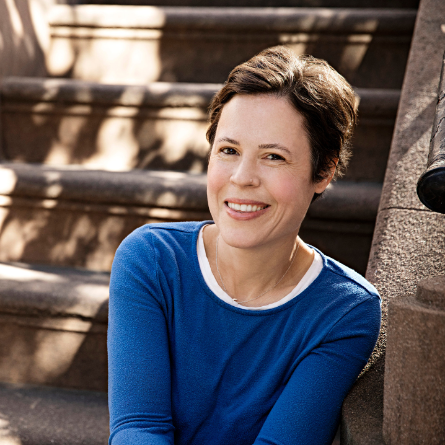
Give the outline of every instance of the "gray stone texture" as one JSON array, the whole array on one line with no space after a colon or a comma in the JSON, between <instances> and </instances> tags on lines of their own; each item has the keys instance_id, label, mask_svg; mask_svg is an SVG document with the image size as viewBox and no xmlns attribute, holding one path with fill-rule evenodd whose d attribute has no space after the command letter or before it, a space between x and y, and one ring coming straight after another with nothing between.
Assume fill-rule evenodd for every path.
<instances>
[{"instance_id":1,"label":"gray stone texture","mask_svg":"<svg viewBox=\"0 0 445 445\"><path fill-rule=\"evenodd\" d=\"M420 280L416 298L408 297L391 299L389 303L384 388L384 411L383 434L387 445L442 445L445 437L445 355L443 349L445 338L445 276Z\"/></svg>"},{"instance_id":2,"label":"gray stone texture","mask_svg":"<svg viewBox=\"0 0 445 445\"><path fill-rule=\"evenodd\" d=\"M438 88L442 56L445 46L445 34L442 29L445 22L445 3L441 0L422 0L419 10L396 122L396 126L391 148L368 266L367 277L376 287L383 297L383 309L382 332L370 363L381 361L386 347L387 302L395 297L408 298L413 296L420 279L437 275L443 275L445 270L445 216L427 211L417 198L416 189L417 180L426 166ZM343 411L344 422L349 431L354 431L353 423L360 422L360 414L353 411L359 402L358 382L346 399ZM349 437L345 444L367 444L365 435L356 429L356 434ZM380 380L379 386L383 387L383 368L375 367L369 371L373 380ZM370 410L377 409L378 398L370 397L368 401Z\"/></svg>"},{"instance_id":3,"label":"gray stone texture","mask_svg":"<svg viewBox=\"0 0 445 445\"><path fill-rule=\"evenodd\" d=\"M356 445L384 445L382 433L383 409L383 386L380 376L384 371L384 361L381 357L374 366L373 372L367 372L357 381L354 387L354 396L346 398L343 404L343 412L341 422L341 444Z\"/></svg>"},{"instance_id":4,"label":"gray stone texture","mask_svg":"<svg viewBox=\"0 0 445 445\"><path fill-rule=\"evenodd\" d=\"M26 385L14 385L1 383L0 388L0 443L6 445L106 445L108 438L108 420L107 397L106 393L96 392L67 390Z\"/></svg>"},{"instance_id":5,"label":"gray stone texture","mask_svg":"<svg viewBox=\"0 0 445 445\"><path fill-rule=\"evenodd\" d=\"M400 89L415 19L415 10L405 9L400 10L291 8L207 8L81 5L73 7L61 5L52 10L50 18L52 45L48 60L48 67L52 75L65 76L69 73L75 78L106 83L145 83L154 81L203 82L223 82L234 66L245 61L263 49L280 44L288 45L296 54L307 53L325 59L357 87ZM117 66L115 59L121 60Z\"/></svg>"}]
</instances>

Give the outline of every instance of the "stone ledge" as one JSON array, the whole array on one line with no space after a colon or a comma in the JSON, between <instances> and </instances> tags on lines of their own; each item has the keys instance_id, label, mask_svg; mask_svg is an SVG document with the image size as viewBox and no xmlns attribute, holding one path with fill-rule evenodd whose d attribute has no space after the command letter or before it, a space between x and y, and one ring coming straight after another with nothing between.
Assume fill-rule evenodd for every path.
<instances>
[{"instance_id":1,"label":"stone ledge","mask_svg":"<svg viewBox=\"0 0 445 445\"><path fill-rule=\"evenodd\" d=\"M242 7L316 7L349 7L358 8L362 7L369 8L397 8L410 9L418 7L419 0L374 0L370 3L369 0L271 0L177 0L126 0L125 4L130 5L149 5L172 6L203 6ZM121 4L123 0L85 0L81 0L77 3L84 4Z\"/></svg>"},{"instance_id":2,"label":"stone ledge","mask_svg":"<svg viewBox=\"0 0 445 445\"><path fill-rule=\"evenodd\" d=\"M222 86L221 84L153 82L147 85L119 85L105 84L72 79L52 78L9 77L2 80L0 84L0 93L3 101L42 102L60 102L66 104L80 103L79 104L134 107L150 107L154 108L167 107L191 107L207 109L213 96Z\"/></svg>"},{"instance_id":3,"label":"stone ledge","mask_svg":"<svg viewBox=\"0 0 445 445\"><path fill-rule=\"evenodd\" d=\"M322 32L326 33L406 35L410 37L413 31L416 14L416 10L337 8L240 8L206 7L167 7L108 5L79 5L75 6L59 5L50 10L49 20L51 27L77 27L100 28L160 29L179 28L190 30L209 30L213 31L230 30L239 32Z\"/></svg>"},{"instance_id":4,"label":"stone ledge","mask_svg":"<svg viewBox=\"0 0 445 445\"><path fill-rule=\"evenodd\" d=\"M212 98L223 84L153 82L147 85L113 85L69 79L59 79L16 77L9 77L2 80L0 84L0 93L5 110L13 102L41 102L69 104L78 104L131 107L137 107L160 108L164 107L179 108L196 108L207 109ZM395 119L401 91L390 89L354 88L360 99L359 109L361 118L377 117Z\"/></svg>"},{"instance_id":5,"label":"stone ledge","mask_svg":"<svg viewBox=\"0 0 445 445\"><path fill-rule=\"evenodd\" d=\"M168 171L154 171L134 170L126 172L116 172L101 170L90 170L75 166L59 168L36 164L6 163L0 163L0 195L15 197L24 197L42 199L52 199L127 206L151 206L178 209L201 210L207 210L206 184L206 175Z\"/></svg>"},{"instance_id":6,"label":"stone ledge","mask_svg":"<svg viewBox=\"0 0 445 445\"><path fill-rule=\"evenodd\" d=\"M31 198L39 200L52 200L126 207L137 206L208 212L206 189L206 175L165 171L134 170L126 172L118 172L91 170L79 167L51 167L42 165L0 162L0 194L11 198L10 206L14 206L14 198ZM365 221L374 221L378 208L381 190L381 185L377 183L341 181L331 185L322 198L311 206L308 213L309 218Z\"/></svg>"},{"instance_id":7,"label":"stone ledge","mask_svg":"<svg viewBox=\"0 0 445 445\"><path fill-rule=\"evenodd\" d=\"M379 204L382 186L378 183L364 182L355 182L339 181L330 185L321 199L313 203L309 209L308 216L311 218L349 220L354 221L375 221Z\"/></svg>"},{"instance_id":8,"label":"stone ledge","mask_svg":"<svg viewBox=\"0 0 445 445\"><path fill-rule=\"evenodd\" d=\"M0 263L0 314L19 315L42 318L62 318L65 330L68 317L78 318L82 322L94 321L94 323L106 324L108 320L108 296L109 274L105 272L94 272L80 269L33 265L22 263Z\"/></svg>"},{"instance_id":9,"label":"stone ledge","mask_svg":"<svg viewBox=\"0 0 445 445\"><path fill-rule=\"evenodd\" d=\"M5 444L36 445L58 444L71 445L106 445L108 437L108 420L107 397L106 393L89 391L69 390L56 388L22 385L15 385L0 383L0 442Z\"/></svg>"}]
</instances>

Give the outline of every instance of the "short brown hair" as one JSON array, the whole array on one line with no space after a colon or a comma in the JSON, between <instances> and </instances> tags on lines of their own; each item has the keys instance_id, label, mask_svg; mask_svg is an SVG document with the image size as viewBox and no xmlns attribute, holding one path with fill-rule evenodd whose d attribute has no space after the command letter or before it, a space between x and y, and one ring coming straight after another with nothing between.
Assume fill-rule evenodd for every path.
<instances>
[{"instance_id":1,"label":"short brown hair","mask_svg":"<svg viewBox=\"0 0 445 445\"><path fill-rule=\"evenodd\" d=\"M308 55L295 56L287 47L281 46L267 49L232 70L222 89L214 97L210 106L210 125L207 132L207 140L213 145L217 127L224 106L235 94L273 94L287 99L304 118L304 123L311 149L313 182L320 182L330 172L333 164L338 160L337 167L334 174L334 179L343 175L351 155L350 146L352 134L357 121L357 98L349 83L325 61Z\"/></svg>"}]
</instances>

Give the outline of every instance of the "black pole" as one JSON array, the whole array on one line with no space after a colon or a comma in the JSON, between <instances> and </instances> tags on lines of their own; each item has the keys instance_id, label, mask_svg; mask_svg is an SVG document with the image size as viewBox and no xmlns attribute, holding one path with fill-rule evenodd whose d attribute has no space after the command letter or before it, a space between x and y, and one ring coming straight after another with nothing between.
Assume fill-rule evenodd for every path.
<instances>
[{"instance_id":1,"label":"black pole","mask_svg":"<svg viewBox=\"0 0 445 445\"><path fill-rule=\"evenodd\" d=\"M419 198L424 205L435 212L441 213L445 213L445 67L445 54L444 54L440 79L438 96L435 116L432 131L427 167L423 174L420 177L417 184L417 193Z\"/></svg>"}]
</instances>

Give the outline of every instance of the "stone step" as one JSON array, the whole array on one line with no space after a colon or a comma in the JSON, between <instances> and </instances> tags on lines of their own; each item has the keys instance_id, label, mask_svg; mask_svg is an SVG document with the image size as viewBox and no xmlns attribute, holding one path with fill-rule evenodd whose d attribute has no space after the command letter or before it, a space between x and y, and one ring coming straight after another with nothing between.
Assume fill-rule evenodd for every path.
<instances>
[{"instance_id":1,"label":"stone step","mask_svg":"<svg viewBox=\"0 0 445 445\"><path fill-rule=\"evenodd\" d=\"M11 78L5 78L0 86L2 140L3 160L61 165L78 164L92 168L118 170L143 169L152 169L205 172L209 147L205 137L207 126L207 110L211 99L221 84L201 84L156 82L148 85L110 85L67 79ZM399 90L366 89L357 87L356 91L360 98L360 118L354 141L354 154L347 176L348 180L382 182L384 175L400 94Z\"/></svg>"},{"instance_id":2,"label":"stone step","mask_svg":"<svg viewBox=\"0 0 445 445\"><path fill-rule=\"evenodd\" d=\"M167 6L212 7L320 7L329 8L333 7L362 8L404 8L409 9L418 8L419 0L323 0L77 0L76 4L96 4L139 5Z\"/></svg>"},{"instance_id":3,"label":"stone step","mask_svg":"<svg viewBox=\"0 0 445 445\"><path fill-rule=\"evenodd\" d=\"M357 87L400 89L415 21L416 9L304 8L245 8L127 6L119 5L58 5L52 9L49 18L51 30L51 47L48 59L49 74L105 83L146 83L155 81L202 82L223 82L232 68L267 47L285 44L298 54L307 53L325 59Z\"/></svg>"},{"instance_id":4,"label":"stone step","mask_svg":"<svg viewBox=\"0 0 445 445\"><path fill-rule=\"evenodd\" d=\"M108 420L107 397L106 393L87 391L80 391L28 385L16 385L0 383L0 444L5 445L47 445L51 444L66 445L106 445L108 440Z\"/></svg>"},{"instance_id":5,"label":"stone step","mask_svg":"<svg viewBox=\"0 0 445 445\"><path fill-rule=\"evenodd\" d=\"M95 270L109 270L116 248L125 236L140 225L151 222L169 221L202 220L210 219L206 196L206 175L168 171L136 170L125 172L90 170L76 166L56 167L34 164L7 163L0 163L0 261L20 261L82 267ZM341 181L332 186L324 198L312 206L302 227L302 238L364 274L381 191L381 184L369 182L351 182Z\"/></svg>"},{"instance_id":6,"label":"stone step","mask_svg":"<svg viewBox=\"0 0 445 445\"><path fill-rule=\"evenodd\" d=\"M35 265L20 263L0 263L0 357L0 382L23 383L102 391L107 391L107 354L106 339L108 316L108 294L109 274L78 269Z\"/></svg>"}]
</instances>

